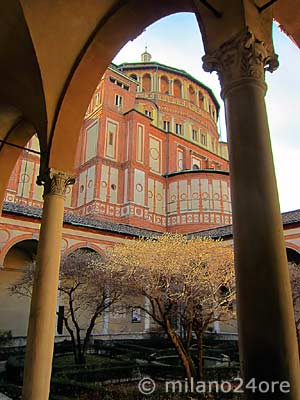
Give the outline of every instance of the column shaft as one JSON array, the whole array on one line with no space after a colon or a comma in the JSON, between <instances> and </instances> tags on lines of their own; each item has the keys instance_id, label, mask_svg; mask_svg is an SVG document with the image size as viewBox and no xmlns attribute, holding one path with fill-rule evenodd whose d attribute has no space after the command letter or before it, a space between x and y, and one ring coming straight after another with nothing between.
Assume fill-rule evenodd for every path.
<instances>
[{"instance_id":1,"label":"column shaft","mask_svg":"<svg viewBox=\"0 0 300 400\"><path fill-rule=\"evenodd\" d=\"M237 291L237 303L241 364L245 385L253 379L258 387L246 390L244 398L248 400L258 399L279 400L300 400L300 371L291 291L284 242L282 225L266 109L264 99L266 88L264 77L266 69L272 72L278 67L277 56L247 28L224 44L216 51L204 57L204 69L211 71L216 70L219 75L225 107L229 149L235 259ZM283 391L280 386L284 380L290 384L290 391ZM268 390L265 383L260 390L261 382L267 382ZM270 386L277 381L277 386Z\"/></svg>"},{"instance_id":2,"label":"column shaft","mask_svg":"<svg viewBox=\"0 0 300 400\"><path fill-rule=\"evenodd\" d=\"M55 333L56 311L61 247L62 229L64 209L64 199L65 187L71 181L64 177L62 173L59 173L48 179L45 185L44 206L39 241L37 259L30 313L27 340L23 386L23 400L47 400L49 396L54 341Z\"/></svg>"},{"instance_id":3,"label":"column shaft","mask_svg":"<svg viewBox=\"0 0 300 400\"><path fill-rule=\"evenodd\" d=\"M282 225L272 154L263 89L254 83L246 83L231 90L225 98L225 105L229 144L235 256L237 287L237 300L241 359L245 383L254 377L257 382L288 381L291 385L291 391L288 395L278 391L265 394L247 392L246 399L300 399L299 382L299 363L294 318Z\"/></svg>"}]
</instances>

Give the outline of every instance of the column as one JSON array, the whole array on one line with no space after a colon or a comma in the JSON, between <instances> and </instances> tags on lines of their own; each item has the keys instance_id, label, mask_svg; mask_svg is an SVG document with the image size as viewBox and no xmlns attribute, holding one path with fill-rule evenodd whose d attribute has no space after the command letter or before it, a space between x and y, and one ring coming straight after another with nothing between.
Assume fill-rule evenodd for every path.
<instances>
[{"instance_id":1,"label":"column","mask_svg":"<svg viewBox=\"0 0 300 400\"><path fill-rule=\"evenodd\" d=\"M171 79L169 81L169 95L174 96L174 92L173 85L174 81L175 80Z\"/></svg>"},{"instance_id":2,"label":"column","mask_svg":"<svg viewBox=\"0 0 300 400\"><path fill-rule=\"evenodd\" d=\"M205 71L218 71L222 90L221 94L224 101L228 134L232 199L233 224L237 293L237 303L240 349L243 376L245 384L254 378L257 386L263 381L270 383L288 381L291 387L289 393L284 393L277 384L274 391L263 393L258 389L245 391L244 399L259 399L278 400L288 399L299 400L300 396L299 382L300 378L299 363L291 293L277 189L264 96L266 92L266 85L264 79L265 70L273 71L278 67L277 56L269 52L265 45L247 28L231 40L223 44L219 49L203 58Z\"/></svg>"},{"instance_id":3,"label":"column","mask_svg":"<svg viewBox=\"0 0 300 400\"><path fill-rule=\"evenodd\" d=\"M74 183L74 179L62 172L51 169L39 182L44 185L44 202L38 249L37 260L31 304L27 340L24 375L23 386L23 400L47 400L49 396L55 329L57 295L61 247L63 217L64 213L64 204L66 189L68 185Z\"/></svg>"},{"instance_id":4,"label":"column","mask_svg":"<svg viewBox=\"0 0 300 400\"><path fill-rule=\"evenodd\" d=\"M195 90L195 103L198 108L199 106L199 90Z\"/></svg>"},{"instance_id":5,"label":"column","mask_svg":"<svg viewBox=\"0 0 300 400\"><path fill-rule=\"evenodd\" d=\"M171 132L174 133L175 133L175 120L173 116L171 116Z\"/></svg>"},{"instance_id":6,"label":"column","mask_svg":"<svg viewBox=\"0 0 300 400\"><path fill-rule=\"evenodd\" d=\"M155 73L153 74L151 73L149 74L151 78L151 85L150 90L151 92L155 91Z\"/></svg>"},{"instance_id":7,"label":"column","mask_svg":"<svg viewBox=\"0 0 300 400\"><path fill-rule=\"evenodd\" d=\"M159 73L156 73L157 85L156 90L157 92L161 92L161 79L159 75L157 74Z\"/></svg>"}]
</instances>

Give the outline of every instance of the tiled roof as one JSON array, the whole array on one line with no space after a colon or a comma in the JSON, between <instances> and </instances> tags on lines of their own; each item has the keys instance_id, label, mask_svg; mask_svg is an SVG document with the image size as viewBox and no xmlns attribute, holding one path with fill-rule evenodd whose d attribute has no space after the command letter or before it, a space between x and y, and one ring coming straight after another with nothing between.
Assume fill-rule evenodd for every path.
<instances>
[{"instance_id":1,"label":"tiled roof","mask_svg":"<svg viewBox=\"0 0 300 400\"><path fill-rule=\"evenodd\" d=\"M124 224L120 224L112 221L102 220L94 218L80 216L69 213L64 213L64 223L74 226L110 231L111 232L118 233L130 236L138 236L147 237L158 234L158 232L152 230L144 229ZM5 202L3 206L3 212L34 218L40 219L42 215L42 210L41 208L18 204L10 202Z\"/></svg>"},{"instance_id":2,"label":"tiled roof","mask_svg":"<svg viewBox=\"0 0 300 400\"><path fill-rule=\"evenodd\" d=\"M162 234L154 230L140 228L125 224L122 224L111 221L76 215L69 213L64 213L64 223L69 225L100 230L110 231L108 232L118 233L129 236L142 237L147 237ZM4 212L28 217L41 219L42 209L37 207L27 206L8 202L4 202L3 209ZM194 235L203 237L222 238L227 238L232 236L232 225L227 225L191 233L189 236ZM300 223L300 209L283 213L282 214L283 227L291 224Z\"/></svg>"},{"instance_id":3,"label":"tiled roof","mask_svg":"<svg viewBox=\"0 0 300 400\"><path fill-rule=\"evenodd\" d=\"M97 219L95 218L83 217L71 214L65 213L64 218L64 222L71 225L96 229L109 231L111 232L118 233L131 236L145 237L149 237L153 235L157 235L156 231L135 227L131 225L117 223L112 221Z\"/></svg>"},{"instance_id":4,"label":"tiled roof","mask_svg":"<svg viewBox=\"0 0 300 400\"><path fill-rule=\"evenodd\" d=\"M283 213L282 214L283 225L291 224L295 223L299 223L300 221L300 209L296 210Z\"/></svg>"},{"instance_id":5,"label":"tiled roof","mask_svg":"<svg viewBox=\"0 0 300 400\"><path fill-rule=\"evenodd\" d=\"M210 237L215 239L220 238L226 238L232 236L232 225L224 225L226 226L222 226L205 230L203 230L191 233L189 236L193 236Z\"/></svg>"},{"instance_id":6,"label":"tiled roof","mask_svg":"<svg viewBox=\"0 0 300 400\"><path fill-rule=\"evenodd\" d=\"M203 230L196 232L195 232L190 235L194 235L204 237L220 238L231 237L233 232L232 231L232 225L224 225L226 226L222 226L211 229ZM300 209L296 210L283 213L282 214L282 219L283 225L284 227L290 224L299 223L300 223Z\"/></svg>"}]
</instances>

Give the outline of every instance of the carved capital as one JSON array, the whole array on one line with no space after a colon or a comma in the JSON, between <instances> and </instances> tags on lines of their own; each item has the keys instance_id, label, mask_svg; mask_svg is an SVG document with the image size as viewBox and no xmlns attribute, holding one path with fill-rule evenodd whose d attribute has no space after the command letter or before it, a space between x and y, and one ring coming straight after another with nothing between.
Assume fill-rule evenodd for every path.
<instances>
[{"instance_id":1,"label":"carved capital","mask_svg":"<svg viewBox=\"0 0 300 400\"><path fill-rule=\"evenodd\" d=\"M223 94L231 87L246 79L254 80L258 83L264 84L265 71L273 72L279 67L278 56L273 52L269 52L264 42L260 40L247 28L230 40L222 44L219 49L203 57L203 69L208 72L216 71L218 74Z\"/></svg>"},{"instance_id":2,"label":"carved capital","mask_svg":"<svg viewBox=\"0 0 300 400\"><path fill-rule=\"evenodd\" d=\"M44 196L48 194L56 195L65 198L66 192L67 187L75 183L75 178L64 172L60 171L50 168L47 172L42 175L39 175L37 182L38 185L44 185Z\"/></svg>"}]
</instances>

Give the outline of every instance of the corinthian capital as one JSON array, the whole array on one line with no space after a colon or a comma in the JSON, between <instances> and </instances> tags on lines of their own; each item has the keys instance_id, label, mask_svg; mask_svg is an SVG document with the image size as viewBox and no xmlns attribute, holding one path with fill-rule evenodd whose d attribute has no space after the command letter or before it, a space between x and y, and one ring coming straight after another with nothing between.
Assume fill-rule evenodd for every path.
<instances>
[{"instance_id":1,"label":"corinthian capital","mask_svg":"<svg viewBox=\"0 0 300 400\"><path fill-rule=\"evenodd\" d=\"M233 85L246 78L255 80L258 82L264 83L265 70L272 72L276 70L279 64L277 55L273 52L269 52L264 42L260 40L247 28L230 40L222 44L219 49L203 57L203 67L205 71L210 72L216 71L218 74L223 93Z\"/></svg>"},{"instance_id":2,"label":"corinthian capital","mask_svg":"<svg viewBox=\"0 0 300 400\"><path fill-rule=\"evenodd\" d=\"M37 180L37 185L44 185L44 196L48 194L57 195L65 198L67 186L71 185L75 183L75 178L67 173L50 168L47 172L39 176Z\"/></svg>"}]
</instances>

